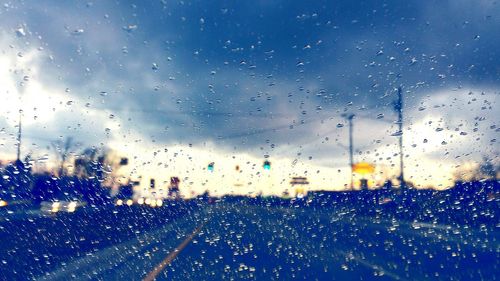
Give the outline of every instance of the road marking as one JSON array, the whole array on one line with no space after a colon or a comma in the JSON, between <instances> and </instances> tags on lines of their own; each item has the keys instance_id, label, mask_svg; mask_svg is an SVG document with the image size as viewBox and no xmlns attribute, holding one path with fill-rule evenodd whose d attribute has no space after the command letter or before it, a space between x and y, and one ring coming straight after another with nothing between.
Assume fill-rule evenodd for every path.
<instances>
[{"instance_id":1,"label":"road marking","mask_svg":"<svg viewBox=\"0 0 500 281\"><path fill-rule=\"evenodd\" d=\"M336 250L337 252L342 254L343 255L347 258L351 258L355 260L360 264L368 268L375 270L381 271L384 275L389 277L394 280L406 280L395 273L386 269L383 267L379 265L370 262L361 257L346 252L341 250Z\"/></svg>"},{"instance_id":2,"label":"road marking","mask_svg":"<svg viewBox=\"0 0 500 281\"><path fill-rule=\"evenodd\" d=\"M177 256L192 240L201 230L207 222L204 222L195 229L182 243L178 246L160 263L142 280L145 281L151 281L155 280L159 273L161 273L167 265L169 265Z\"/></svg>"}]
</instances>

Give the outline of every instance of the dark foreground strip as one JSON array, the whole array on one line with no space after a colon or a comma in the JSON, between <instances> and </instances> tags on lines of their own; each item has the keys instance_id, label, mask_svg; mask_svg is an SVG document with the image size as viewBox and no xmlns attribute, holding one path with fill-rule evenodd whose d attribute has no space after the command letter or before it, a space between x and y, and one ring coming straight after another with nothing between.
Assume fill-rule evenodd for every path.
<instances>
[{"instance_id":1,"label":"dark foreground strip","mask_svg":"<svg viewBox=\"0 0 500 281\"><path fill-rule=\"evenodd\" d=\"M161 273L167 265L169 265L177 256L192 240L195 236L199 233L206 223L207 222L204 222L195 229L182 243L178 246L160 263L142 280L145 281L151 281L155 280L159 273Z\"/></svg>"}]
</instances>

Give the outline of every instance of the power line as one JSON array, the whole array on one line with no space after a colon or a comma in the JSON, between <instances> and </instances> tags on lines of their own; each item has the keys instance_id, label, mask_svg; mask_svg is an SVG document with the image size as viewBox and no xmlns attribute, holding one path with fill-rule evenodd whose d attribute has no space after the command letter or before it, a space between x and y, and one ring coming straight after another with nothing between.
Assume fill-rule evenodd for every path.
<instances>
[{"instance_id":1,"label":"power line","mask_svg":"<svg viewBox=\"0 0 500 281\"><path fill-rule=\"evenodd\" d=\"M208 111L198 111L194 110L190 112L186 111L182 111L159 109L147 109L129 108L107 107L93 107L93 109L106 110L114 112L137 112L149 114L164 114L177 115L194 116L217 117L242 117L246 118L250 117L267 118L281 118L279 119L288 118L293 118L293 116L287 115L280 113L267 112L265 113L256 113L251 111L246 113L244 112L230 112Z\"/></svg>"}]
</instances>

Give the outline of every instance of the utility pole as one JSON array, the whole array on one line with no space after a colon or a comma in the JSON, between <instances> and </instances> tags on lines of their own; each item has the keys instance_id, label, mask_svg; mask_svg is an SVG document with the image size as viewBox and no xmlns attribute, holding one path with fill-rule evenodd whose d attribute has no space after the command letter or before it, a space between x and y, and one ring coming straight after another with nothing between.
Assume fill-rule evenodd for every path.
<instances>
[{"instance_id":1,"label":"utility pole","mask_svg":"<svg viewBox=\"0 0 500 281\"><path fill-rule=\"evenodd\" d=\"M17 145L17 161L20 161L21 155L21 146L22 136L21 138L22 130L22 110L19 110L19 119L18 128Z\"/></svg>"},{"instance_id":2,"label":"utility pole","mask_svg":"<svg viewBox=\"0 0 500 281\"><path fill-rule=\"evenodd\" d=\"M345 114L341 115L344 117L348 120L349 126L349 159L351 174L350 179L351 177L350 189L353 190L354 188L353 168L353 123L353 119L355 115L351 113L352 114Z\"/></svg>"},{"instance_id":3,"label":"utility pole","mask_svg":"<svg viewBox=\"0 0 500 281\"><path fill-rule=\"evenodd\" d=\"M399 129L398 133L399 137L400 162L400 173L399 177L401 188L405 188L406 186L404 178L404 164L403 160L404 156L403 151L403 109L402 88L398 86L398 98L397 100L394 104L394 108L398 113L398 121L397 121Z\"/></svg>"}]
</instances>

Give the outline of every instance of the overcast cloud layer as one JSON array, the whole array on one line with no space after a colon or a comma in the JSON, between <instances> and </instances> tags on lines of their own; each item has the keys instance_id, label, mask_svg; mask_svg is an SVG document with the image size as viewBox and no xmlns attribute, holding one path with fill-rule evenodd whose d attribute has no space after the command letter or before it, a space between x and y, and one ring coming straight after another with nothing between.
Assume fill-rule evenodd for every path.
<instances>
[{"instance_id":1,"label":"overcast cloud layer","mask_svg":"<svg viewBox=\"0 0 500 281\"><path fill-rule=\"evenodd\" d=\"M12 158L15 152L15 135L19 109L23 109L25 139L22 150L39 158L48 153L46 147L51 140L73 136L82 146L111 146L134 159L129 171L135 177L165 177L182 175L194 193L208 188L217 193L231 192L234 181L243 187L238 192L256 192L279 193L288 187L289 177L307 174L315 188L344 188L348 181L347 125L341 113L355 113L355 141L356 161L369 161L383 167L385 176L398 173L396 138L391 136L397 129L392 104L397 86L403 85L406 107L405 128L406 168L411 180L422 186L449 184L457 166L480 160L485 155L498 160L498 98L500 87L499 47L500 9L497 1L455 1L284 1L212 1L209 6L205 1L97 1L93 2L53 1L0 1L0 127L2 131L0 151L2 158ZM277 171L272 180L263 176L259 168L265 156L270 156ZM207 179L205 165L216 160L224 176ZM253 163L241 175L228 172L235 164Z\"/></svg>"}]
</instances>

